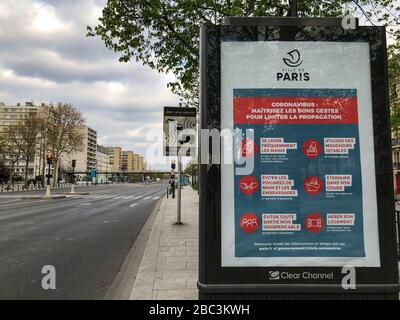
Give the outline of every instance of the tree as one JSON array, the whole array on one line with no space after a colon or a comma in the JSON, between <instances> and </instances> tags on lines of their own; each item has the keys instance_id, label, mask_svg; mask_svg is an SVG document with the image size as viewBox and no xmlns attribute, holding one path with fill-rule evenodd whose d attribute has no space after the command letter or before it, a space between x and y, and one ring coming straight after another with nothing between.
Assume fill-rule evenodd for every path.
<instances>
[{"instance_id":1,"label":"tree","mask_svg":"<svg viewBox=\"0 0 400 320\"><path fill-rule=\"evenodd\" d=\"M4 147L5 140L3 135L0 135L0 184L3 184L4 182L9 180L9 175L10 173L8 168L5 164L3 156L5 149L5 145Z\"/></svg>"},{"instance_id":2,"label":"tree","mask_svg":"<svg viewBox=\"0 0 400 320\"><path fill-rule=\"evenodd\" d=\"M37 149L40 130L40 122L39 117L35 114L28 114L27 118L14 125L14 130L18 133L20 141L21 155L22 160L25 162L24 180L25 188L29 187L28 186L28 181L29 163L34 159Z\"/></svg>"},{"instance_id":3,"label":"tree","mask_svg":"<svg viewBox=\"0 0 400 320\"><path fill-rule=\"evenodd\" d=\"M120 54L120 62L127 62L133 58L160 72L172 72L176 77L176 81L168 84L173 92L180 95L186 104L197 106L199 66L199 27L203 24L218 24L222 22L224 17L231 16L253 17L258 16L288 16L290 11L289 1L283 0L181 0L177 1L165 0L109 0L99 19L99 24L94 27L87 26L88 36L99 36L104 42L107 47ZM400 9L396 0L359 0L355 1L345 0L338 1L298 0L299 16L306 17L331 16L342 16L350 14L363 18L367 24L399 25ZM399 36L398 32L389 30L394 38Z\"/></svg>"},{"instance_id":4,"label":"tree","mask_svg":"<svg viewBox=\"0 0 400 320\"><path fill-rule=\"evenodd\" d=\"M13 124L6 128L2 134L2 138L0 150L1 154L0 154L2 162L4 162L6 166L8 166L10 172L8 182L9 187L13 181L15 167L18 163L20 161L24 160L24 146L23 142L21 138L21 126L18 124Z\"/></svg>"},{"instance_id":5,"label":"tree","mask_svg":"<svg viewBox=\"0 0 400 320\"><path fill-rule=\"evenodd\" d=\"M390 45L388 49L388 63L389 85L390 106L391 114L391 125L393 133L397 137L399 136L400 126L400 42Z\"/></svg>"},{"instance_id":6,"label":"tree","mask_svg":"<svg viewBox=\"0 0 400 320\"><path fill-rule=\"evenodd\" d=\"M81 151L84 144L83 140L84 136L83 129L85 122L80 111L69 104L58 103L57 106L49 106L49 118L50 118L47 135L47 147L53 156L53 166L54 170L53 187L57 184L58 178L58 171L61 158L63 154L69 153L77 151Z\"/></svg>"}]
</instances>

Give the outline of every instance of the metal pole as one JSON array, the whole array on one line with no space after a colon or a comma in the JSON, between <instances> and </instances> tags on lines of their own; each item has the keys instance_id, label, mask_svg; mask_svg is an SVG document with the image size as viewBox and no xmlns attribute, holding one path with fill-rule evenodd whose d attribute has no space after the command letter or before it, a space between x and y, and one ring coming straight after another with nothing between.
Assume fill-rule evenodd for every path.
<instances>
[{"instance_id":1,"label":"metal pole","mask_svg":"<svg viewBox=\"0 0 400 320\"><path fill-rule=\"evenodd\" d=\"M74 171L74 167L72 167L72 182L71 189L71 193L75 193L75 180Z\"/></svg>"},{"instance_id":2,"label":"metal pole","mask_svg":"<svg viewBox=\"0 0 400 320\"><path fill-rule=\"evenodd\" d=\"M49 161L48 166L48 174L47 181L46 192L46 196L50 196L51 195L50 186L50 169L51 171L50 167L51 165Z\"/></svg>"},{"instance_id":3,"label":"metal pole","mask_svg":"<svg viewBox=\"0 0 400 320\"><path fill-rule=\"evenodd\" d=\"M177 204L177 220L176 224L180 225L181 223L182 225L181 218L181 157L182 156L178 155L178 185Z\"/></svg>"},{"instance_id":4,"label":"metal pole","mask_svg":"<svg viewBox=\"0 0 400 320\"><path fill-rule=\"evenodd\" d=\"M289 14L293 17L298 17L298 7L297 0L291 0L291 6L290 10L291 8L291 14Z\"/></svg>"}]
</instances>

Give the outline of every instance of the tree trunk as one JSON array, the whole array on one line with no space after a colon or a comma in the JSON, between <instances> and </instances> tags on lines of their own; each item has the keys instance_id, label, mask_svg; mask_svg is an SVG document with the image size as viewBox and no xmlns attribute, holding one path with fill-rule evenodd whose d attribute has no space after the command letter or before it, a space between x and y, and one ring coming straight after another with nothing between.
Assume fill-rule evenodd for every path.
<instances>
[{"instance_id":1,"label":"tree trunk","mask_svg":"<svg viewBox=\"0 0 400 320\"><path fill-rule=\"evenodd\" d=\"M12 180L14 172L15 163L13 162L11 165L10 174L8 183L8 187L10 187L12 183Z\"/></svg>"},{"instance_id":2,"label":"tree trunk","mask_svg":"<svg viewBox=\"0 0 400 320\"><path fill-rule=\"evenodd\" d=\"M45 151L43 154L42 162L43 160L42 167L42 173L43 171L42 179L42 183L43 189L46 184L46 166Z\"/></svg>"},{"instance_id":3,"label":"tree trunk","mask_svg":"<svg viewBox=\"0 0 400 320\"><path fill-rule=\"evenodd\" d=\"M24 182L26 190L28 187L28 174L29 162L29 158L31 157L27 156L25 160L26 163L25 164Z\"/></svg>"},{"instance_id":4,"label":"tree trunk","mask_svg":"<svg viewBox=\"0 0 400 320\"><path fill-rule=\"evenodd\" d=\"M59 161L58 159L54 162L54 166L53 183L53 188L56 188L58 181L58 173Z\"/></svg>"}]
</instances>

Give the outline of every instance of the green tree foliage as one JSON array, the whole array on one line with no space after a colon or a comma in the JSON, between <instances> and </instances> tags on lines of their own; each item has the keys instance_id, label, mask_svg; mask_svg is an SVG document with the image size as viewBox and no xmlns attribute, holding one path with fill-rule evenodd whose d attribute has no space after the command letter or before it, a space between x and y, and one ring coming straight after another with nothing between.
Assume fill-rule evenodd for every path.
<instances>
[{"instance_id":1,"label":"green tree foliage","mask_svg":"<svg viewBox=\"0 0 400 320\"><path fill-rule=\"evenodd\" d=\"M97 25L93 27L88 26L88 36L100 36L107 47L120 54L120 62L127 62L134 59L160 72L173 73L177 80L168 84L173 92L179 94L182 98L184 103L197 105L199 53L199 29L201 24L217 24L222 23L224 17L233 16L255 17L260 16L287 16L290 12L289 1L280 0L168 0L108 0ZM396 0L360 0L356 1L342 0L298 0L298 9L300 17L343 16L349 14L362 18L362 23L373 25L397 25L399 21L400 9ZM393 30L392 36L397 36Z\"/></svg>"},{"instance_id":2,"label":"green tree foliage","mask_svg":"<svg viewBox=\"0 0 400 320\"><path fill-rule=\"evenodd\" d=\"M391 113L391 125L393 133L398 137L400 129L400 42L389 46L388 51L388 62L389 84L390 105Z\"/></svg>"}]
</instances>

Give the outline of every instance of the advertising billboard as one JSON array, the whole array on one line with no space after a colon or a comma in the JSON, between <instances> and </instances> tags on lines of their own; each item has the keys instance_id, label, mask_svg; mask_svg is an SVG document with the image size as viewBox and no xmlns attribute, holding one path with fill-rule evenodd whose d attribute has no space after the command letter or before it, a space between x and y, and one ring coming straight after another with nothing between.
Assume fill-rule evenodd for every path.
<instances>
[{"instance_id":1,"label":"advertising billboard","mask_svg":"<svg viewBox=\"0 0 400 320\"><path fill-rule=\"evenodd\" d=\"M252 175L242 176L235 174L235 165L221 165L222 266L342 266L347 265L380 267L379 252L373 140L369 43L313 42L222 42L221 47L221 111L222 127L227 128L254 131L254 140L244 140L232 147L236 150L247 144L253 149L254 169Z\"/></svg>"},{"instance_id":2,"label":"advertising billboard","mask_svg":"<svg viewBox=\"0 0 400 320\"><path fill-rule=\"evenodd\" d=\"M214 299L236 298L241 299L270 299L296 297L338 298L338 293L347 298L396 298L399 290L395 232L390 120L388 99L386 33L384 27L367 27L343 28L341 19L307 18L228 18L225 25L203 27L201 35L200 102L201 154L215 149L222 152L221 157L203 157L209 161L220 159L218 163L199 163L200 196L199 298ZM355 274L350 291L342 284L348 272ZM220 144L202 145L209 140L204 130L213 138L220 131Z\"/></svg>"}]
</instances>

